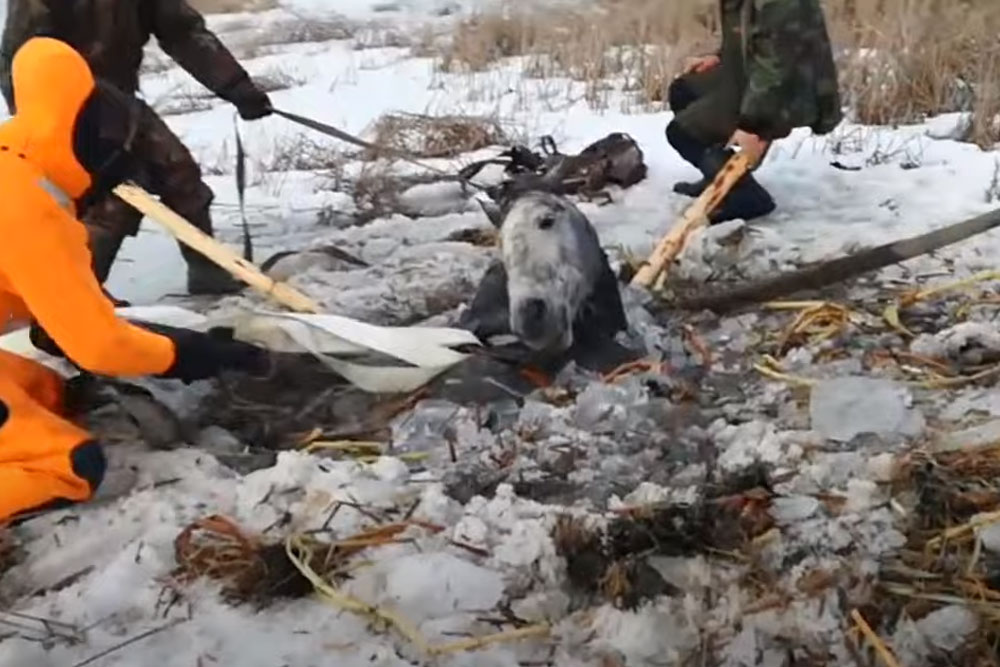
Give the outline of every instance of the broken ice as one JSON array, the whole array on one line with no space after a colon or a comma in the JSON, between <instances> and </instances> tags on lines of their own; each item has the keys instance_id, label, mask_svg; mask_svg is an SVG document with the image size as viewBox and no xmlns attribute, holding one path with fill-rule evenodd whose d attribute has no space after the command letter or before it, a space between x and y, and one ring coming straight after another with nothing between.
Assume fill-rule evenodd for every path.
<instances>
[{"instance_id":1,"label":"broken ice","mask_svg":"<svg viewBox=\"0 0 1000 667\"><path fill-rule=\"evenodd\" d=\"M847 442L861 434L917 436L924 429L924 419L919 412L909 407L910 399L908 391L897 383L880 379L849 376L821 381L812 388L810 399L810 416L813 429L829 440Z\"/></svg>"}]
</instances>

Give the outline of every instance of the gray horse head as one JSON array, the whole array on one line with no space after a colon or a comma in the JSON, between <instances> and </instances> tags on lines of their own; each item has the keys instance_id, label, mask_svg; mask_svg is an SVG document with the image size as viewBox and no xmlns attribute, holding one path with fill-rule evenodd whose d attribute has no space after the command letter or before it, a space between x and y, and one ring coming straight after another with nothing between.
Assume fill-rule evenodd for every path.
<instances>
[{"instance_id":1,"label":"gray horse head","mask_svg":"<svg viewBox=\"0 0 1000 667\"><path fill-rule=\"evenodd\" d=\"M542 191L520 192L497 208L484 203L483 208L500 231L501 262L488 272L464 320L479 336L512 332L531 350L548 353L562 353L579 343L603 337L608 338L627 327L616 279L596 232L587 218L571 201L562 196Z\"/></svg>"}]
</instances>

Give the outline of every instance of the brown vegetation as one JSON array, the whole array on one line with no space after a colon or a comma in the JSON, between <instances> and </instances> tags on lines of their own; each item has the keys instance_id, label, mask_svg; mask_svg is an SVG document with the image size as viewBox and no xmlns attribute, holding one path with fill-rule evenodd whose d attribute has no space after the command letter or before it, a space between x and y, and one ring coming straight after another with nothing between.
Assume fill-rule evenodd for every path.
<instances>
[{"instance_id":1,"label":"brown vegetation","mask_svg":"<svg viewBox=\"0 0 1000 667\"><path fill-rule=\"evenodd\" d=\"M985 146L1000 140L997 118L1000 106L1000 4L990 0L825 0L826 17L835 46L844 97L856 121L872 124L914 123L929 114L953 111L973 111L973 120L966 138ZM482 72L505 58L520 56L525 77L563 76L587 83L588 99L595 106L606 104L606 96L597 94L611 79L633 95L637 107L644 110L665 108L664 91L685 57L712 49L717 41L716 0L599 0L577 11L517 4L497 13L479 15L460 22L451 40L438 48L439 66L447 72Z\"/></svg>"}]
</instances>

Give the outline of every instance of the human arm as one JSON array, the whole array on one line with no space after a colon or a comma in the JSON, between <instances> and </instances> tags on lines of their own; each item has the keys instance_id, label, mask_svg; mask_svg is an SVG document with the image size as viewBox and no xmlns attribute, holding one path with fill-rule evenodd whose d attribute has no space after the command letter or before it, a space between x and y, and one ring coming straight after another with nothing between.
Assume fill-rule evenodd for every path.
<instances>
[{"instance_id":1,"label":"human arm","mask_svg":"<svg viewBox=\"0 0 1000 667\"><path fill-rule=\"evenodd\" d=\"M708 55L696 56L685 59L682 69L682 73L701 73L716 68L721 62L721 56L717 54L706 54Z\"/></svg>"},{"instance_id":2,"label":"human arm","mask_svg":"<svg viewBox=\"0 0 1000 667\"><path fill-rule=\"evenodd\" d=\"M152 31L162 49L193 77L221 98L234 105L245 119L259 118L269 114L271 106L268 96L255 85L246 71L214 33L208 28L202 15L188 4L187 0L152 0Z\"/></svg>"},{"instance_id":3,"label":"human arm","mask_svg":"<svg viewBox=\"0 0 1000 667\"><path fill-rule=\"evenodd\" d=\"M235 351L195 331L179 330L165 336L119 318L91 271L84 227L40 191L24 193L21 210L31 211L36 218L31 225L4 225L4 243L0 245L0 266L12 289L21 297L37 323L32 332L33 342L44 350L45 337L52 343L48 350L63 354L82 369L99 375L122 376L150 375L179 378L188 381L213 376L223 367L241 366L255 371L266 365L266 353L249 345Z\"/></svg>"},{"instance_id":4,"label":"human arm","mask_svg":"<svg viewBox=\"0 0 1000 667\"><path fill-rule=\"evenodd\" d=\"M737 129L766 141L783 136L789 129L783 120L788 111L786 107L793 102L789 97L801 93L795 90L796 72L803 54L802 42L805 38L800 29L803 21L801 0L747 0L753 3L754 17L748 28L747 42L746 84L737 122Z\"/></svg>"}]
</instances>

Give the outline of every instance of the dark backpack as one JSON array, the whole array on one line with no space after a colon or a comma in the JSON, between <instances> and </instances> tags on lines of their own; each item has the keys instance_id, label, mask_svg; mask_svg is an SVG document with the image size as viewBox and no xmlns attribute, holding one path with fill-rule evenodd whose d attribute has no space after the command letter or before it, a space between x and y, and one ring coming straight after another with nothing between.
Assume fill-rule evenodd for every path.
<instances>
[{"instance_id":1,"label":"dark backpack","mask_svg":"<svg viewBox=\"0 0 1000 667\"><path fill-rule=\"evenodd\" d=\"M589 198L601 194L610 202L610 197L605 189L609 184L627 188L643 180L648 172L642 150L630 135L616 132L596 141L575 155L566 155L559 152L553 139L548 135L541 140L542 154L535 152L522 145L516 145L495 158L470 164L460 172L460 178L467 180L472 178L488 164L504 164L507 178L498 185L487 189L487 193L493 201L501 202L527 190L542 190L562 195L579 195Z\"/></svg>"}]
</instances>

